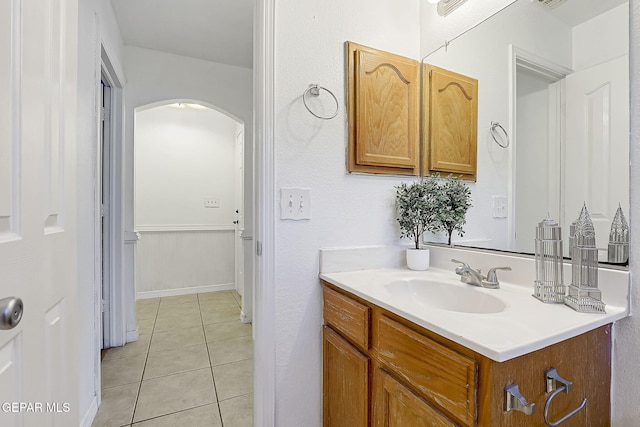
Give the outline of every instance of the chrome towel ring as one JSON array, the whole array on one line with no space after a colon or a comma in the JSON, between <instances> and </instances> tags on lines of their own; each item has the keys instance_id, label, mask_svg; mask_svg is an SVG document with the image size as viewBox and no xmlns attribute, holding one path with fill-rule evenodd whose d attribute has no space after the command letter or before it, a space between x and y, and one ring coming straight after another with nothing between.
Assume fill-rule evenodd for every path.
<instances>
[{"instance_id":1,"label":"chrome towel ring","mask_svg":"<svg viewBox=\"0 0 640 427\"><path fill-rule=\"evenodd\" d=\"M320 119L327 120L332 119L337 116L339 109L339 103L336 97L330 90L316 84L311 84L307 90L303 94L302 98L305 108L314 116ZM335 112L330 116L322 116L314 112L309 106L306 99L308 95L315 97L319 97L321 89L326 92L334 99L336 106Z\"/></svg>"},{"instance_id":2,"label":"chrome towel ring","mask_svg":"<svg viewBox=\"0 0 640 427\"><path fill-rule=\"evenodd\" d=\"M509 135L503 127L499 122L493 122L492 120L490 130L491 135L494 140L500 147L505 148L509 147L510 143ZM501 132L497 129L500 128Z\"/></svg>"}]
</instances>

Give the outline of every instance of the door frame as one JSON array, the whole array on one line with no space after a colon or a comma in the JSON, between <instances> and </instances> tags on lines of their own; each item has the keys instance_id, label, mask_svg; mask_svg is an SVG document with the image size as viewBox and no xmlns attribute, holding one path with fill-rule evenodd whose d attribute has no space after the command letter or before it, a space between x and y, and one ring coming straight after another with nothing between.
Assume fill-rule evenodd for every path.
<instances>
[{"instance_id":1,"label":"door frame","mask_svg":"<svg viewBox=\"0 0 640 427\"><path fill-rule=\"evenodd\" d=\"M515 238L516 228L515 218L516 206L516 196L515 192L517 176L516 156L517 152L517 125L516 120L517 114L517 68L525 68L534 73L555 80L561 80L574 71L516 46L509 44L509 134L511 139L507 189L508 199L508 246L511 251L515 249L516 242ZM557 109L558 116L556 121L557 127L552 133L556 134L560 138L561 154L560 165L565 156L563 139L564 127L563 107L559 105ZM563 210L562 197L562 184L558 195L561 214ZM560 170L560 181L564 182L563 170Z\"/></svg>"},{"instance_id":2,"label":"door frame","mask_svg":"<svg viewBox=\"0 0 640 427\"><path fill-rule=\"evenodd\" d=\"M275 238L276 211L275 200L276 189L275 182L275 8L275 0L254 0L254 174L254 220L255 246L253 259L255 267L253 328L254 348L254 421L256 426L275 427L275 394L276 390L275 369Z\"/></svg>"},{"instance_id":3,"label":"door frame","mask_svg":"<svg viewBox=\"0 0 640 427\"><path fill-rule=\"evenodd\" d=\"M101 362L100 351L105 342L110 346L123 345L125 336L124 299L122 269L123 242L121 229L122 219L122 192L118 184L122 182L118 174L117 141L122 139L123 131L123 87L124 77L111 61L108 47L100 40L96 46L95 101L95 109L94 113L96 130L94 145L95 149L94 161L94 263L94 346L97 355L94 368L94 383L98 406L101 401ZM103 267L102 248L102 232L101 191L104 175L109 176L109 208L104 217L110 221L108 235L103 237L108 241L104 244L108 249L107 260L108 258L107 286L109 290L106 318L109 323L109 336L103 336L103 288L102 271ZM101 79L104 74L111 88L111 97L110 128L108 146L110 159L108 171L102 171L101 132L101 102L102 96Z\"/></svg>"}]
</instances>

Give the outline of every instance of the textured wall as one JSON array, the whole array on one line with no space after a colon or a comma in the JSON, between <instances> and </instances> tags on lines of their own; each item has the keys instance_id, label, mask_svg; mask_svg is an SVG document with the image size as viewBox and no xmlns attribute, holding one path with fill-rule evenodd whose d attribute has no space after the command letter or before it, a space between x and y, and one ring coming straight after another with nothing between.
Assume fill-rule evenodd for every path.
<instances>
[{"instance_id":1,"label":"textured wall","mask_svg":"<svg viewBox=\"0 0 640 427\"><path fill-rule=\"evenodd\" d=\"M275 102L276 188L295 186L311 188L312 216L310 221L276 221L275 329L276 335L276 426L321 426L321 290L317 279L319 247L398 243L398 230L395 224L393 208L394 186L408 178L350 175L346 173L345 61L344 43L348 40L413 58L419 57L419 2L415 0L348 0L306 1L282 0L277 3L275 22L276 95ZM315 118L304 108L301 96L310 83L317 83L331 90L340 101L340 111L335 119L326 121Z\"/></svg>"}]
</instances>

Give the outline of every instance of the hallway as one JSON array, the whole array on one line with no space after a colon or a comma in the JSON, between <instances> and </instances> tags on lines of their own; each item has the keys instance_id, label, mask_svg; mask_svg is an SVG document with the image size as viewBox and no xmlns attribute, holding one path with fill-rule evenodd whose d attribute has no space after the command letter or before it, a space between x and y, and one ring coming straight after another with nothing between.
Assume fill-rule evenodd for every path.
<instances>
[{"instance_id":1,"label":"hallway","mask_svg":"<svg viewBox=\"0 0 640 427\"><path fill-rule=\"evenodd\" d=\"M240 296L234 291L217 292L141 300L136 301L139 340L119 348L108 349L102 363L102 403L93 424L94 427L149 426L168 426L187 425L191 427L206 426L235 427L253 426L253 353L251 325L239 322Z\"/></svg>"}]
</instances>

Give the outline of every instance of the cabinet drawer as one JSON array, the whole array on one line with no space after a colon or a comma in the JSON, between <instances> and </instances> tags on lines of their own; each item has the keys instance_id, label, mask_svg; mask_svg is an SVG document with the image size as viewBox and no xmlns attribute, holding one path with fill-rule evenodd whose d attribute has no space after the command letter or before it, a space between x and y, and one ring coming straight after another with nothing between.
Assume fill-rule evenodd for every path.
<instances>
[{"instance_id":1,"label":"cabinet drawer","mask_svg":"<svg viewBox=\"0 0 640 427\"><path fill-rule=\"evenodd\" d=\"M449 349L393 320L383 316L378 317L377 338L378 351L380 359L390 370L414 388L429 401L451 417L468 426L474 425L476 418L476 361Z\"/></svg>"},{"instance_id":2,"label":"cabinet drawer","mask_svg":"<svg viewBox=\"0 0 640 427\"><path fill-rule=\"evenodd\" d=\"M325 323L340 333L346 338L365 351L369 349L369 338L370 308L367 306L356 301L325 286L323 287L324 299L324 315Z\"/></svg>"}]
</instances>

